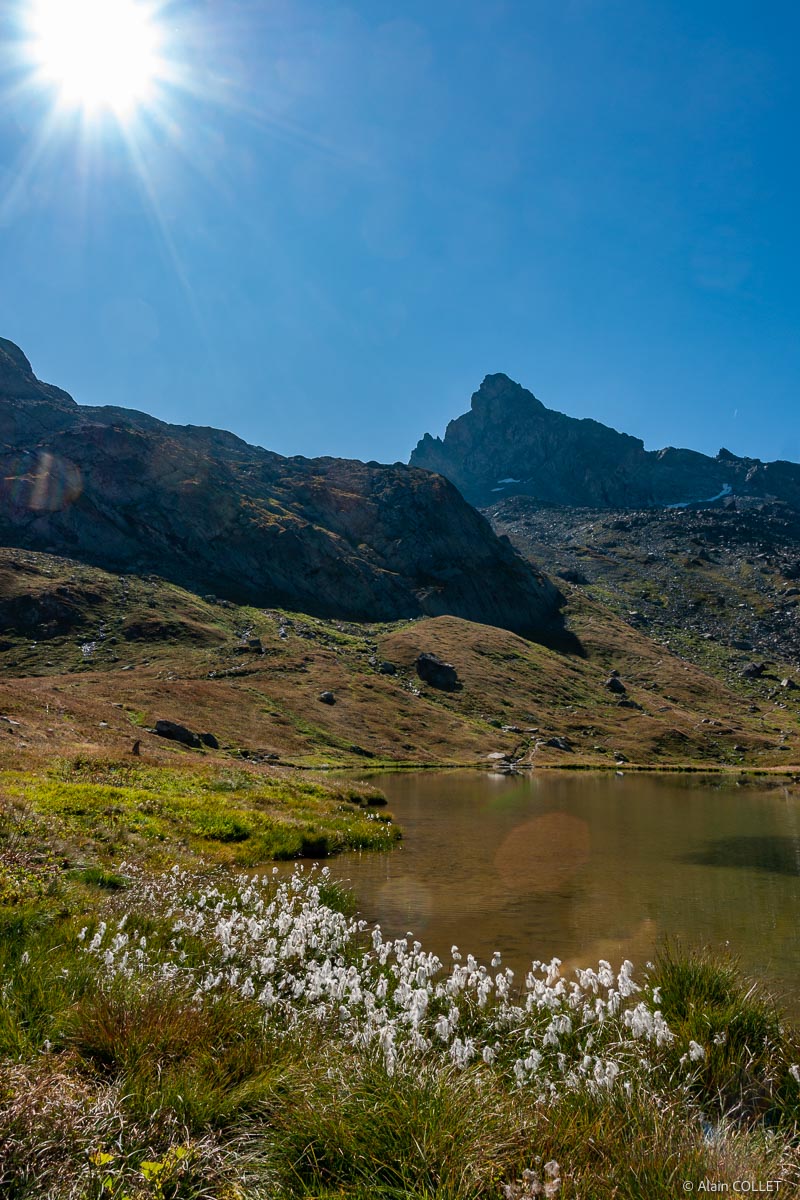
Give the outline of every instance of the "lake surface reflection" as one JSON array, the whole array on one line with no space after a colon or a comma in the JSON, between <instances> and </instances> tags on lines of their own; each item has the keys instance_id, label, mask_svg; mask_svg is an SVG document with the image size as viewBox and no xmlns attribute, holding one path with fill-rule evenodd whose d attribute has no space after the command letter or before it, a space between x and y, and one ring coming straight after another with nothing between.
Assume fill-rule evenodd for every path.
<instances>
[{"instance_id":1,"label":"lake surface reflection","mask_svg":"<svg viewBox=\"0 0 800 1200\"><path fill-rule=\"evenodd\" d=\"M800 936L800 799L787 789L735 785L696 777L543 772L509 777L470 770L373 775L406 835L402 847L387 854L349 854L328 863L335 877L352 882L363 915L394 937L410 931L447 962L453 943L486 961L499 948L505 964L523 975L533 958L560 957L568 967L630 958L640 970L666 935L690 945L732 946L747 970L766 979L782 995L795 1016L800 1016Z\"/></svg>"}]
</instances>

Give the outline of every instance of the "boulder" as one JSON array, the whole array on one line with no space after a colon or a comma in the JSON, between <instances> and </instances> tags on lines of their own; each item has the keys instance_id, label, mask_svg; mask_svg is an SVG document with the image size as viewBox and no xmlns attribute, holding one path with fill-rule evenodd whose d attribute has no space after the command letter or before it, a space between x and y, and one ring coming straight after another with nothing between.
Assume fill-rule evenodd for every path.
<instances>
[{"instance_id":1,"label":"boulder","mask_svg":"<svg viewBox=\"0 0 800 1200\"><path fill-rule=\"evenodd\" d=\"M329 691L323 691L318 698L320 702L331 706L336 703L336 698L333 692Z\"/></svg>"},{"instance_id":2,"label":"boulder","mask_svg":"<svg viewBox=\"0 0 800 1200\"><path fill-rule=\"evenodd\" d=\"M752 679L760 678L764 674L765 668L765 663L760 663L750 662L740 671L741 678Z\"/></svg>"},{"instance_id":3,"label":"boulder","mask_svg":"<svg viewBox=\"0 0 800 1200\"><path fill-rule=\"evenodd\" d=\"M388 661L382 661L378 668L379 673L384 675L393 676L397 674L397 667L392 663Z\"/></svg>"},{"instance_id":4,"label":"boulder","mask_svg":"<svg viewBox=\"0 0 800 1200\"><path fill-rule=\"evenodd\" d=\"M416 660L415 666L418 677L431 686L443 691L456 691L460 685L456 668L451 664L447 663L430 653L421 653Z\"/></svg>"},{"instance_id":5,"label":"boulder","mask_svg":"<svg viewBox=\"0 0 800 1200\"><path fill-rule=\"evenodd\" d=\"M567 568L562 570L557 571L557 576L564 581L577 585L583 586L588 585L589 581L588 577L582 571L572 568Z\"/></svg>"},{"instance_id":6,"label":"boulder","mask_svg":"<svg viewBox=\"0 0 800 1200\"><path fill-rule=\"evenodd\" d=\"M571 743L567 738L559 736L554 736L544 741L543 745L546 747L558 749L571 752L573 748Z\"/></svg>"},{"instance_id":7,"label":"boulder","mask_svg":"<svg viewBox=\"0 0 800 1200\"><path fill-rule=\"evenodd\" d=\"M627 690L625 686L622 682L617 673L613 672L605 681L604 685L606 689L615 694L620 695L624 695Z\"/></svg>"},{"instance_id":8,"label":"boulder","mask_svg":"<svg viewBox=\"0 0 800 1200\"><path fill-rule=\"evenodd\" d=\"M185 745L196 748L201 745L201 741L197 734L191 731L183 725L169 720L157 720L154 730L155 734L169 740L173 740Z\"/></svg>"},{"instance_id":9,"label":"boulder","mask_svg":"<svg viewBox=\"0 0 800 1200\"><path fill-rule=\"evenodd\" d=\"M207 732L198 734L200 742L208 748L219 749L219 743L217 737L211 733Z\"/></svg>"}]
</instances>

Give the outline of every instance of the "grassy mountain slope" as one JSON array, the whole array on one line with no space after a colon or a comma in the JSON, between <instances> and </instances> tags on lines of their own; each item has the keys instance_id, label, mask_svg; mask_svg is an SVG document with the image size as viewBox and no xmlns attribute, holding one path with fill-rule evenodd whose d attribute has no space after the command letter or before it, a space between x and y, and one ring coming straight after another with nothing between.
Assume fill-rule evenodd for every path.
<instances>
[{"instance_id":1,"label":"grassy mountain slope","mask_svg":"<svg viewBox=\"0 0 800 1200\"><path fill-rule=\"evenodd\" d=\"M3 627L0 642L0 754L5 762L30 763L57 755L129 756L136 739L147 762L166 764L236 758L307 766L388 762L485 762L489 753L515 753L538 764L613 765L618 756L643 765L746 766L787 767L798 761L798 704L789 692L777 702L768 698L768 680L732 688L629 625L578 587L571 587L567 616L576 641L570 653L531 642L509 632L447 616L381 625L347 623L205 600L157 577L116 576L70 560L32 551L0 550ZM456 666L461 684L455 692L439 691L418 679L414 661L422 651L435 654ZM146 732L164 718L216 736L220 749L191 749ZM627 693L619 697L605 686L611 670L619 671ZM569 750L544 744L555 737L568 739ZM395 675L380 672L384 661L395 667ZM333 704L320 700L322 692L333 692Z\"/></svg>"}]
</instances>

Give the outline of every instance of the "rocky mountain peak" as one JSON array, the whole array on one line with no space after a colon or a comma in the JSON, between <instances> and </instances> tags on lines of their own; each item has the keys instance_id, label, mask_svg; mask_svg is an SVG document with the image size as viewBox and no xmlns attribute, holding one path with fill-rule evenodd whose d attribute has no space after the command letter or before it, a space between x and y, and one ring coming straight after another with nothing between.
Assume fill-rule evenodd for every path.
<instances>
[{"instance_id":1,"label":"rocky mountain peak","mask_svg":"<svg viewBox=\"0 0 800 1200\"><path fill-rule=\"evenodd\" d=\"M676 507L721 501L733 495L775 498L800 509L800 465L789 463L765 464L756 459L741 458L723 448L715 458L690 450L671 447L648 452L641 440L589 418L577 419L547 408L529 391L502 373L487 375L478 391L473 395L470 410L449 423L443 439L425 435L412 453L410 464L446 475L474 505L485 508L513 495L531 496L541 503L602 508Z\"/></svg>"},{"instance_id":2,"label":"rocky mountain peak","mask_svg":"<svg viewBox=\"0 0 800 1200\"><path fill-rule=\"evenodd\" d=\"M544 405L529 391L503 373L487 374L478 390L473 394L471 400L471 411L483 415L490 415L502 418L518 411L522 414L545 411Z\"/></svg>"},{"instance_id":3,"label":"rocky mountain peak","mask_svg":"<svg viewBox=\"0 0 800 1200\"><path fill-rule=\"evenodd\" d=\"M38 380L34 374L30 361L18 345L7 339L0 337L0 398L19 400L41 400L64 404L74 404L72 398L63 390Z\"/></svg>"},{"instance_id":4,"label":"rocky mountain peak","mask_svg":"<svg viewBox=\"0 0 800 1200\"><path fill-rule=\"evenodd\" d=\"M31 376L33 375L32 366L22 350L16 344L5 338L0 338L0 353L9 358L16 368L25 374Z\"/></svg>"}]
</instances>

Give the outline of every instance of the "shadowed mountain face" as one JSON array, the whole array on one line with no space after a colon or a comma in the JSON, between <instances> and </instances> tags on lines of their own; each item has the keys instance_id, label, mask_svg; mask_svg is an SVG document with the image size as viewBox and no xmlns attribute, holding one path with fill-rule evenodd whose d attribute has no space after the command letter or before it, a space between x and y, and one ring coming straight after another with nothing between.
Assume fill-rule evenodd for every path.
<instances>
[{"instance_id":1,"label":"shadowed mountain face","mask_svg":"<svg viewBox=\"0 0 800 1200\"><path fill-rule=\"evenodd\" d=\"M777 498L800 510L800 465L787 462L763 463L755 459L737 457L722 449L716 459L690 450L669 448L659 451L646 451L642 441L590 419L576 419L546 408L533 394L502 374L488 375L472 398L470 411L448 424L444 439L424 435L411 456L410 465L441 473L451 480L471 503L484 507L512 494L529 495L542 502L578 506L621 508L680 505L721 499L730 494Z\"/></svg>"},{"instance_id":2,"label":"shadowed mountain face","mask_svg":"<svg viewBox=\"0 0 800 1200\"><path fill-rule=\"evenodd\" d=\"M283 458L216 429L168 425L142 413L116 408L81 408L65 392L36 380L27 359L14 344L0 338L0 540L4 544L61 553L117 572L156 573L183 585L253 605L279 605L319 615L379 621L426 615L450 614L528 634L540 632L557 619L561 595L547 578L523 561L446 480L412 468L334 459Z\"/></svg>"}]
</instances>

